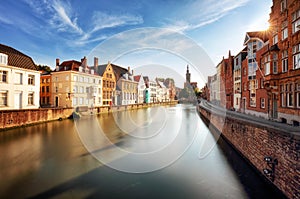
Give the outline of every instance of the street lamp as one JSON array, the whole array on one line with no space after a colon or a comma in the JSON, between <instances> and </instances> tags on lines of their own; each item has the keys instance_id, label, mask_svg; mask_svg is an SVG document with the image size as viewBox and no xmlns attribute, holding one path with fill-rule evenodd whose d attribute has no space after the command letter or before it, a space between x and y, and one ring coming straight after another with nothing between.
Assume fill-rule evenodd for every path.
<instances>
[{"instance_id":1,"label":"street lamp","mask_svg":"<svg viewBox=\"0 0 300 199\"><path fill-rule=\"evenodd\" d=\"M267 156L263 158L265 159L264 160L267 164L267 168L265 168L264 167L263 172L273 183L275 176L275 168L277 164L278 166L278 160L275 158L270 157L272 156Z\"/></svg>"}]
</instances>

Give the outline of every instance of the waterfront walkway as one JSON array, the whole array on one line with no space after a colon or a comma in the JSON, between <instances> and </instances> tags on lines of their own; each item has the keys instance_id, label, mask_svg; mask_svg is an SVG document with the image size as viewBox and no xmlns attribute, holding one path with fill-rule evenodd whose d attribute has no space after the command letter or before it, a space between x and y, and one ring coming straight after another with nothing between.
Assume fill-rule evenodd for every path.
<instances>
[{"instance_id":1,"label":"waterfront walkway","mask_svg":"<svg viewBox=\"0 0 300 199\"><path fill-rule=\"evenodd\" d=\"M269 120L259 117L234 111L228 110L219 106L213 104L205 100L201 100L201 103L198 105L202 108L210 110L213 114L223 115L225 117L231 117L231 118L240 120L244 122L250 122L263 127L279 130L283 132L295 134L300 135L300 127L296 126L294 126L284 123L277 122L275 121Z\"/></svg>"}]
</instances>

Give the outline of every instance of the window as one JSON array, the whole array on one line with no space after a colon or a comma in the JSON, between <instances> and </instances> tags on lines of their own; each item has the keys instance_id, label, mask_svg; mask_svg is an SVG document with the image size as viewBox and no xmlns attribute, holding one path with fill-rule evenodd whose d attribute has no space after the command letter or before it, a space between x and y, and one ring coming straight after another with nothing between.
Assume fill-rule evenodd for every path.
<instances>
[{"instance_id":1,"label":"window","mask_svg":"<svg viewBox=\"0 0 300 199\"><path fill-rule=\"evenodd\" d=\"M300 30L300 9L298 10L293 13L292 14L292 32L293 34Z\"/></svg>"},{"instance_id":2,"label":"window","mask_svg":"<svg viewBox=\"0 0 300 199\"><path fill-rule=\"evenodd\" d=\"M282 0L280 4L281 6L281 11L282 13L285 9L286 11L286 0Z\"/></svg>"},{"instance_id":3,"label":"window","mask_svg":"<svg viewBox=\"0 0 300 199\"><path fill-rule=\"evenodd\" d=\"M277 44L278 42L278 34L277 34L273 36L273 45Z\"/></svg>"},{"instance_id":4,"label":"window","mask_svg":"<svg viewBox=\"0 0 300 199\"><path fill-rule=\"evenodd\" d=\"M79 99L79 105L83 105L83 98L81 96Z\"/></svg>"},{"instance_id":5,"label":"window","mask_svg":"<svg viewBox=\"0 0 300 199\"><path fill-rule=\"evenodd\" d=\"M55 92L58 93L58 87L55 87Z\"/></svg>"},{"instance_id":6,"label":"window","mask_svg":"<svg viewBox=\"0 0 300 199\"><path fill-rule=\"evenodd\" d=\"M0 70L0 82L7 82L7 71L4 71Z\"/></svg>"},{"instance_id":7,"label":"window","mask_svg":"<svg viewBox=\"0 0 300 199\"><path fill-rule=\"evenodd\" d=\"M283 73L288 71L288 51L286 50L285 49L282 53L282 71Z\"/></svg>"},{"instance_id":8,"label":"window","mask_svg":"<svg viewBox=\"0 0 300 199\"><path fill-rule=\"evenodd\" d=\"M0 91L0 106L7 106L7 101L8 91Z\"/></svg>"},{"instance_id":9,"label":"window","mask_svg":"<svg viewBox=\"0 0 300 199\"><path fill-rule=\"evenodd\" d=\"M286 39L288 36L288 28L287 27L283 29L282 32L282 40Z\"/></svg>"},{"instance_id":10,"label":"window","mask_svg":"<svg viewBox=\"0 0 300 199\"><path fill-rule=\"evenodd\" d=\"M34 75L28 75L28 85L34 85L35 81L34 83Z\"/></svg>"},{"instance_id":11,"label":"window","mask_svg":"<svg viewBox=\"0 0 300 199\"><path fill-rule=\"evenodd\" d=\"M300 108L300 82L296 84L296 89L295 87L296 95L296 104L297 108Z\"/></svg>"},{"instance_id":12,"label":"window","mask_svg":"<svg viewBox=\"0 0 300 199\"><path fill-rule=\"evenodd\" d=\"M88 99L84 100L86 101L86 105L90 104L89 103L89 100Z\"/></svg>"},{"instance_id":13,"label":"window","mask_svg":"<svg viewBox=\"0 0 300 199\"><path fill-rule=\"evenodd\" d=\"M292 32L293 34L299 31L300 29L300 17L299 19L292 23Z\"/></svg>"},{"instance_id":14,"label":"window","mask_svg":"<svg viewBox=\"0 0 300 199\"><path fill-rule=\"evenodd\" d=\"M58 77L55 77L55 81L58 82Z\"/></svg>"},{"instance_id":15,"label":"window","mask_svg":"<svg viewBox=\"0 0 300 199\"><path fill-rule=\"evenodd\" d=\"M101 101L101 97L98 97L98 102L100 105Z\"/></svg>"},{"instance_id":16,"label":"window","mask_svg":"<svg viewBox=\"0 0 300 199\"><path fill-rule=\"evenodd\" d=\"M78 91L78 87L76 86L74 86L73 91L75 93L79 92Z\"/></svg>"},{"instance_id":17,"label":"window","mask_svg":"<svg viewBox=\"0 0 300 199\"><path fill-rule=\"evenodd\" d=\"M298 45L293 46L293 69L297 69L300 68L300 44L296 44Z\"/></svg>"},{"instance_id":18,"label":"window","mask_svg":"<svg viewBox=\"0 0 300 199\"><path fill-rule=\"evenodd\" d=\"M83 93L84 91L83 92L84 88L83 87L79 87L79 93Z\"/></svg>"},{"instance_id":19,"label":"window","mask_svg":"<svg viewBox=\"0 0 300 199\"><path fill-rule=\"evenodd\" d=\"M86 87L86 93L89 93L89 87Z\"/></svg>"},{"instance_id":20,"label":"window","mask_svg":"<svg viewBox=\"0 0 300 199\"><path fill-rule=\"evenodd\" d=\"M75 96L73 99L73 106L77 105L77 98Z\"/></svg>"},{"instance_id":21,"label":"window","mask_svg":"<svg viewBox=\"0 0 300 199\"><path fill-rule=\"evenodd\" d=\"M50 91L50 87L48 85L46 88L46 92L49 93Z\"/></svg>"},{"instance_id":22,"label":"window","mask_svg":"<svg viewBox=\"0 0 300 199\"><path fill-rule=\"evenodd\" d=\"M6 54L0 53L0 64L3 65L7 65L8 61L8 56Z\"/></svg>"},{"instance_id":23,"label":"window","mask_svg":"<svg viewBox=\"0 0 300 199\"><path fill-rule=\"evenodd\" d=\"M73 76L73 79L75 82L78 81L78 77L77 76Z\"/></svg>"},{"instance_id":24,"label":"window","mask_svg":"<svg viewBox=\"0 0 300 199\"><path fill-rule=\"evenodd\" d=\"M30 93L28 93L28 105L34 105L34 93L32 92Z\"/></svg>"},{"instance_id":25,"label":"window","mask_svg":"<svg viewBox=\"0 0 300 199\"><path fill-rule=\"evenodd\" d=\"M293 107L293 94L292 93L288 93L287 96L287 102L288 102L287 106L289 107Z\"/></svg>"},{"instance_id":26,"label":"window","mask_svg":"<svg viewBox=\"0 0 300 199\"><path fill-rule=\"evenodd\" d=\"M66 81L69 81L69 76L67 75L66 77Z\"/></svg>"},{"instance_id":27,"label":"window","mask_svg":"<svg viewBox=\"0 0 300 199\"><path fill-rule=\"evenodd\" d=\"M43 90L40 92L44 93L45 91L45 87L43 85L41 90Z\"/></svg>"},{"instance_id":28,"label":"window","mask_svg":"<svg viewBox=\"0 0 300 199\"><path fill-rule=\"evenodd\" d=\"M277 74L278 72L278 57L277 53L274 53L272 58L273 60L273 74Z\"/></svg>"},{"instance_id":29,"label":"window","mask_svg":"<svg viewBox=\"0 0 300 199\"><path fill-rule=\"evenodd\" d=\"M240 65L239 64L239 58L236 58L235 63L236 66Z\"/></svg>"},{"instance_id":30,"label":"window","mask_svg":"<svg viewBox=\"0 0 300 199\"><path fill-rule=\"evenodd\" d=\"M261 77L260 82L261 88L264 88L264 79L262 78Z\"/></svg>"},{"instance_id":31,"label":"window","mask_svg":"<svg viewBox=\"0 0 300 199\"><path fill-rule=\"evenodd\" d=\"M265 108L265 98L261 98L260 100L261 108Z\"/></svg>"},{"instance_id":32,"label":"window","mask_svg":"<svg viewBox=\"0 0 300 199\"><path fill-rule=\"evenodd\" d=\"M265 75L269 75L270 73L270 62L266 62L268 63L265 63Z\"/></svg>"},{"instance_id":33,"label":"window","mask_svg":"<svg viewBox=\"0 0 300 199\"><path fill-rule=\"evenodd\" d=\"M84 80L84 78L80 76L79 78L79 82L83 82Z\"/></svg>"},{"instance_id":34,"label":"window","mask_svg":"<svg viewBox=\"0 0 300 199\"><path fill-rule=\"evenodd\" d=\"M22 84L23 83L22 79L23 81L23 74L21 73L15 73L14 78L14 83L17 84Z\"/></svg>"}]
</instances>

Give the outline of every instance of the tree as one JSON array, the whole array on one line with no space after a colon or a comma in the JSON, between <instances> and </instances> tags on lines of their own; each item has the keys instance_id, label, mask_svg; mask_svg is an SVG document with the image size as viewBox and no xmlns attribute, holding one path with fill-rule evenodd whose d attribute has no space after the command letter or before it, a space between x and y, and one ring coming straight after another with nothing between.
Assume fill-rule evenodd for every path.
<instances>
[{"instance_id":1,"label":"tree","mask_svg":"<svg viewBox=\"0 0 300 199\"><path fill-rule=\"evenodd\" d=\"M38 70L42 71L51 72L52 71L50 67L46 65L37 65Z\"/></svg>"}]
</instances>

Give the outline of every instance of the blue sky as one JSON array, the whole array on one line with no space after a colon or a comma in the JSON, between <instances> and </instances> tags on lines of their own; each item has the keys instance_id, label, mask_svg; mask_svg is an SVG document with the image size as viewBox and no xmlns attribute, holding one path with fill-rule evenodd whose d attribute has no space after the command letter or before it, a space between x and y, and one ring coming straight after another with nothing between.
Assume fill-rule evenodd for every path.
<instances>
[{"instance_id":1,"label":"blue sky","mask_svg":"<svg viewBox=\"0 0 300 199\"><path fill-rule=\"evenodd\" d=\"M221 60L222 56L227 56L230 49L234 55L243 49L243 41L246 32L266 29L272 0L183 0L179 1L173 0L132 0L128 1L120 0L75 1L67 0L63 1L55 0L20 0L16 1L2 1L0 5L0 43L11 46L32 57L36 64L46 64L54 68L55 59L66 60L74 59L79 61L83 56L88 55L104 41L121 32L139 28L150 27L165 28L177 31L195 42L204 49L212 61L213 65L217 65ZM142 65L153 64L152 55L158 64L164 60L171 60L163 65L171 65L180 73L185 73L186 64L185 60L178 61L161 52L145 52L147 56L141 56L143 49L136 58L134 53L129 56L114 61L126 68L130 64L133 68ZM99 55L99 63L107 63L108 58ZM198 81L196 73L192 66L192 81ZM141 38L137 38L136 42L139 43ZM117 44L111 48L118 48Z\"/></svg>"}]
</instances>

